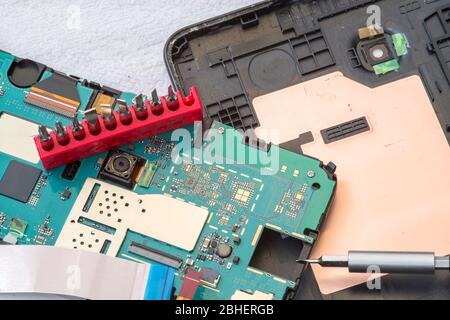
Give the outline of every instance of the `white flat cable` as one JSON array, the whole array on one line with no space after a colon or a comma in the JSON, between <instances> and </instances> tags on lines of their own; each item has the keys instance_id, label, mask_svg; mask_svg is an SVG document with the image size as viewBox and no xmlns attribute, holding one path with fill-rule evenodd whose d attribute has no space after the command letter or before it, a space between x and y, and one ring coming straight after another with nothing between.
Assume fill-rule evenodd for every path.
<instances>
[{"instance_id":1,"label":"white flat cable","mask_svg":"<svg viewBox=\"0 0 450 320\"><path fill-rule=\"evenodd\" d=\"M117 300L140 300L144 298L151 265L143 264L99 254L91 253L86 251L44 246L30 246L0 245L0 293L39 293L63 295L95 300L104 300L108 299Z\"/></svg>"}]
</instances>

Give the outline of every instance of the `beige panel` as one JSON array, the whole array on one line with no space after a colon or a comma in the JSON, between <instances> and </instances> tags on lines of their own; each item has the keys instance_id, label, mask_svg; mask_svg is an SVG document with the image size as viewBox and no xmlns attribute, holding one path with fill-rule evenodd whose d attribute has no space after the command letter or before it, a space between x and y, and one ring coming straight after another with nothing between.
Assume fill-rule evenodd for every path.
<instances>
[{"instance_id":1,"label":"beige panel","mask_svg":"<svg viewBox=\"0 0 450 320\"><path fill-rule=\"evenodd\" d=\"M440 255L450 254L450 234L447 229L450 224L449 204L450 194L450 148L420 78L414 76L373 89L364 86L345 77L340 73L335 73L255 99L254 104L258 118L263 128L280 128L280 141L295 139L301 133L312 131L316 141L301 147L306 154L336 163L338 180L335 200L312 256L346 254L348 250L387 250L434 251ZM328 294L362 283L368 279L367 275L351 275L346 270L315 267L314 271L322 292ZM325 146L320 134L321 130L361 117L366 115L372 130Z\"/></svg>"},{"instance_id":2,"label":"beige panel","mask_svg":"<svg viewBox=\"0 0 450 320\"><path fill-rule=\"evenodd\" d=\"M0 151L10 155L32 163L38 163L40 158L35 145L33 137L38 134L38 125L34 123L24 120L8 114L4 113L0 115Z\"/></svg>"},{"instance_id":3,"label":"beige panel","mask_svg":"<svg viewBox=\"0 0 450 320\"><path fill-rule=\"evenodd\" d=\"M128 230L136 232L185 250L192 252L208 216L207 210L168 196L155 194L145 195L140 195L104 182L89 178L83 187L56 243L57 246L83 249L99 253L105 241L110 239L111 243L107 255L116 256ZM109 234L78 223L80 217L84 217L116 229L115 235ZM96 196L88 212L83 212L83 208L93 188L96 183L100 185Z\"/></svg>"}]
</instances>

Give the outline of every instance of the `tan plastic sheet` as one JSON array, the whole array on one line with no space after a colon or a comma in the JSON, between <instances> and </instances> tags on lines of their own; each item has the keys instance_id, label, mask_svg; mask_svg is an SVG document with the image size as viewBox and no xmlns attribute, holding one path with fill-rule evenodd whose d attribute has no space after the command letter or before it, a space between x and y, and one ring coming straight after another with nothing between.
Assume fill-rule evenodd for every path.
<instances>
[{"instance_id":1,"label":"tan plastic sheet","mask_svg":"<svg viewBox=\"0 0 450 320\"><path fill-rule=\"evenodd\" d=\"M345 254L350 250L388 250L433 251L440 255L450 254L450 148L420 78L414 76L373 89L364 86L338 73L333 73L256 99L254 105L262 129L280 129L280 140L273 143L289 141L308 131L313 133L315 141L302 146L304 153L319 158L325 162L332 161L337 165L338 184L335 200L312 256L317 257L322 255ZM322 292L328 294L368 281L368 275L349 274L346 270L314 267L314 272ZM364 116L368 118L371 127L370 131L326 145L320 135L321 130Z\"/></svg>"}]
</instances>

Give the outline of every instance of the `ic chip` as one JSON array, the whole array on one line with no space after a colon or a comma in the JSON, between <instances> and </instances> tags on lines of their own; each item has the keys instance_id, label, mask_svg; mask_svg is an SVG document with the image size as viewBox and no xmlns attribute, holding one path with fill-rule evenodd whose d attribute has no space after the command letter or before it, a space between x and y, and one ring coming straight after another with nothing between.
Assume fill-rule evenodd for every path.
<instances>
[{"instance_id":1,"label":"ic chip","mask_svg":"<svg viewBox=\"0 0 450 320\"><path fill-rule=\"evenodd\" d=\"M0 182L0 194L11 198L24 203L28 202L28 200L33 191L36 184L42 172L42 170L35 168L17 161L13 160L9 164Z\"/></svg>"}]
</instances>

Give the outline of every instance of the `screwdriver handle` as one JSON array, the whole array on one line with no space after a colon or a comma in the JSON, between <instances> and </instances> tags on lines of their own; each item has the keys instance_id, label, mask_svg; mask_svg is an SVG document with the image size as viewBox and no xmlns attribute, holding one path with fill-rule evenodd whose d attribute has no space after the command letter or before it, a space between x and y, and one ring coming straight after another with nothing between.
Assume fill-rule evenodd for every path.
<instances>
[{"instance_id":1,"label":"screwdriver handle","mask_svg":"<svg viewBox=\"0 0 450 320\"><path fill-rule=\"evenodd\" d=\"M380 252L350 251L348 255L348 268L351 273L366 273L370 270L376 269L376 271L382 273L433 274L435 271L435 257L434 253L426 252Z\"/></svg>"}]
</instances>

